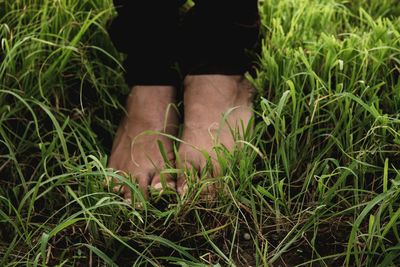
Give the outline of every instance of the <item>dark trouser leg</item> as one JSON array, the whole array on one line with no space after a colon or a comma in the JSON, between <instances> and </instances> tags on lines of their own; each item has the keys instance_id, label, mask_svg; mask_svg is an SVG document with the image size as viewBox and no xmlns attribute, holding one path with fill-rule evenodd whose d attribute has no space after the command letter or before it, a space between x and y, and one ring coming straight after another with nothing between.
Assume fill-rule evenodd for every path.
<instances>
[{"instance_id":1,"label":"dark trouser leg","mask_svg":"<svg viewBox=\"0 0 400 267\"><path fill-rule=\"evenodd\" d=\"M128 56L124 64L126 71L126 78L127 82L130 86L137 85L176 85L179 78L177 72L172 68L177 58L179 7L178 0L113 0L118 12L118 17L114 19L109 30L110 35L116 47L122 52L126 53Z\"/></svg>"},{"instance_id":2,"label":"dark trouser leg","mask_svg":"<svg viewBox=\"0 0 400 267\"><path fill-rule=\"evenodd\" d=\"M224 74L233 75L242 74L251 68L251 59L247 56L246 49L253 49L258 40L259 22L257 0L197 0L195 7L191 9L185 18L182 29L181 64L185 74Z\"/></svg>"}]
</instances>

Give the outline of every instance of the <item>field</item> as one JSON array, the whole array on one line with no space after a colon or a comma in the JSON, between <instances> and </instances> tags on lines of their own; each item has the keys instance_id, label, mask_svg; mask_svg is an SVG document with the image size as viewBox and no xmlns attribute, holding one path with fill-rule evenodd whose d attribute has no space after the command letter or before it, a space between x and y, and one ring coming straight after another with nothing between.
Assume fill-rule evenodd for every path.
<instances>
[{"instance_id":1,"label":"field","mask_svg":"<svg viewBox=\"0 0 400 267\"><path fill-rule=\"evenodd\" d=\"M154 193L149 201L145 201L133 182L126 181L135 192L134 198L144 203L140 210L103 186L104 177L125 178L106 168L112 140L124 107L124 97L128 91L123 79L123 71L119 63L123 58L112 45L106 30L109 21L115 14L110 0L75 1L71 0L0 0L0 266L400 266L400 6L397 0L267 0L259 2L262 21L262 47L258 58L256 76L249 77L256 89L254 129L248 129L241 143L242 149L220 156L223 175L212 180L203 179L191 185L189 193L182 199L172 192L161 195ZM211 200L201 198L199 192L210 182L219 184L221 189L217 197ZM171 168L164 171L175 174L179 171Z\"/></svg>"}]
</instances>

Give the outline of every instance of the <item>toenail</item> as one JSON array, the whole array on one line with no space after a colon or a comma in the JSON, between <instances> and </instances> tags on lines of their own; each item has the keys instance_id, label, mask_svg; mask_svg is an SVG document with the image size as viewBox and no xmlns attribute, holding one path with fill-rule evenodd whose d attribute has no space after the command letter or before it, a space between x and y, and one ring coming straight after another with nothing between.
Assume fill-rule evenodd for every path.
<instances>
[{"instance_id":1,"label":"toenail","mask_svg":"<svg viewBox=\"0 0 400 267\"><path fill-rule=\"evenodd\" d=\"M153 186L153 190L154 189L158 191L162 191L164 189L171 188L169 189L174 189L175 187L175 183L171 182L167 182L165 186L165 187L161 184L163 183L158 183Z\"/></svg>"},{"instance_id":2,"label":"toenail","mask_svg":"<svg viewBox=\"0 0 400 267\"><path fill-rule=\"evenodd\" d=\"M155 190L162 190L163 188L162 184L160 183L155 184L153 187Z\"/></svg>"},{"instance_id":3,"label":"toenail","mask_svg":"<svg viewBox=\"0 0 400 267\"><path fill-rule=\"evenodd\" d=\"M143 210L143 204L140 202L136 202L134 206L136 210ZM131 198L126 198L122 201L125 203L129 205L132 205L132 201Z\"/></svg>"},{"instance_id":4,"label":"toenail","mask_svg":"<svg viewBox=\"0 0 400 267\"><path fill-rule=\"evenodd\" d=\"M179 195L182 197L187 194L188 190L188 186L186 183L184 186L179 189L178 190Z\"/></svg>"},{"instance_id":5,"label":"toenail","mask_svg":"<svg viewBox=\"0 0 400 267\"><path fill-rule=\"evenodd\" d=\"M110 185L112 181L112 178L111 178L107 176L108 177L106 177L102 180L102 184L104 188L108 188Z\"/></svg>"},{"instance_id":6,"label":"toenail","mask_svg":"<svg viewBox=\"0 0 400 267\"><path fill-rule=\"evenodd\" d=\"M129 176L127 172L121 170L117 170L116 169L115 174L127 177L128 176Z\"/></svg>"},{"instance_id":7,"label":"toenail","mask_svg":"<svg viewBox=\"0 0 400 267\"><path fill-rule=\"evenodd\" d=\"M120 192L122 190L122 186L116 186L114 187L113 188L113 192L116 193Z\"/></svg>"}]
</instances>

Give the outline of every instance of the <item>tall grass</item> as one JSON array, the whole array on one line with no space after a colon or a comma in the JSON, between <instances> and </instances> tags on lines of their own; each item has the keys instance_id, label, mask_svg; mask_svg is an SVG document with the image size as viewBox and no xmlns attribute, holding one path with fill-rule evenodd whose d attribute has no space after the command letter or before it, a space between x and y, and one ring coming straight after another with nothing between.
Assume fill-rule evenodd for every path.
<instances>
[{"instance_id":1,"label":"tall grass","mask_svg":"<svg viewBox=\"0 0 400 267\"><path fill-rule=\"evenodd\" d=\"M271 266L287 265L292 266L399 266L400 244L399 227L400 157L400 9L394 0L377 1L313 0L267 0L260 2L263 30L262 48L255 77L250 77L259 94L255 102L255 128L246 130L241 149L231 154L221 149L220 163L225 174L213 180L205 179L191 185L191 192L182 200L173 193L162 196L156 195L139 210L123 201L121 197L103 188L102 181L107 176L126 179L106 169L107 157L119 117L123 113L124 95L127 91L119 61L124 57L115 50L106 32L107 24L114 13L111 0L91 1L48 1L21 0L0 2L0 266L39 265L176 266ZM217 182L222 189L216 200L208 201L200 198L201 187ZM142 195L137 191L135 198L142 199ZM125 181L136 191L133 182ZM164 172L177 173L173 168Z\"/></svg>"}]
</instances>

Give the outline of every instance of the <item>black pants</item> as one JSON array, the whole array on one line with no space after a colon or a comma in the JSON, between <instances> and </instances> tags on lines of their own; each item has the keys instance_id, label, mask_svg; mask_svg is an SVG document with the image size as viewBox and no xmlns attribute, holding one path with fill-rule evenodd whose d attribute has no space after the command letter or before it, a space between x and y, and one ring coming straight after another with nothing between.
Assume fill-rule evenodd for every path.
<instances>
[{"instance_id":1,"label":"black pants","mask_svg":"<svg viewBox=\"0 0 400 267\"><path fill-rule=\"evenodd\" d=\"M177 85L180 79L176 70L177 62L182 74L242 74L248 70L251 65L251 61L245 50L252 49L257 42L259 21L258 17L257 0L196 0L194 6L180 19L179 10L182 0L113 0L119 15L112 23L109 32L114 43L117 48L128 55L124 64L127 72L127 81L129 85Z\"/></svg>"}]
</instances>

